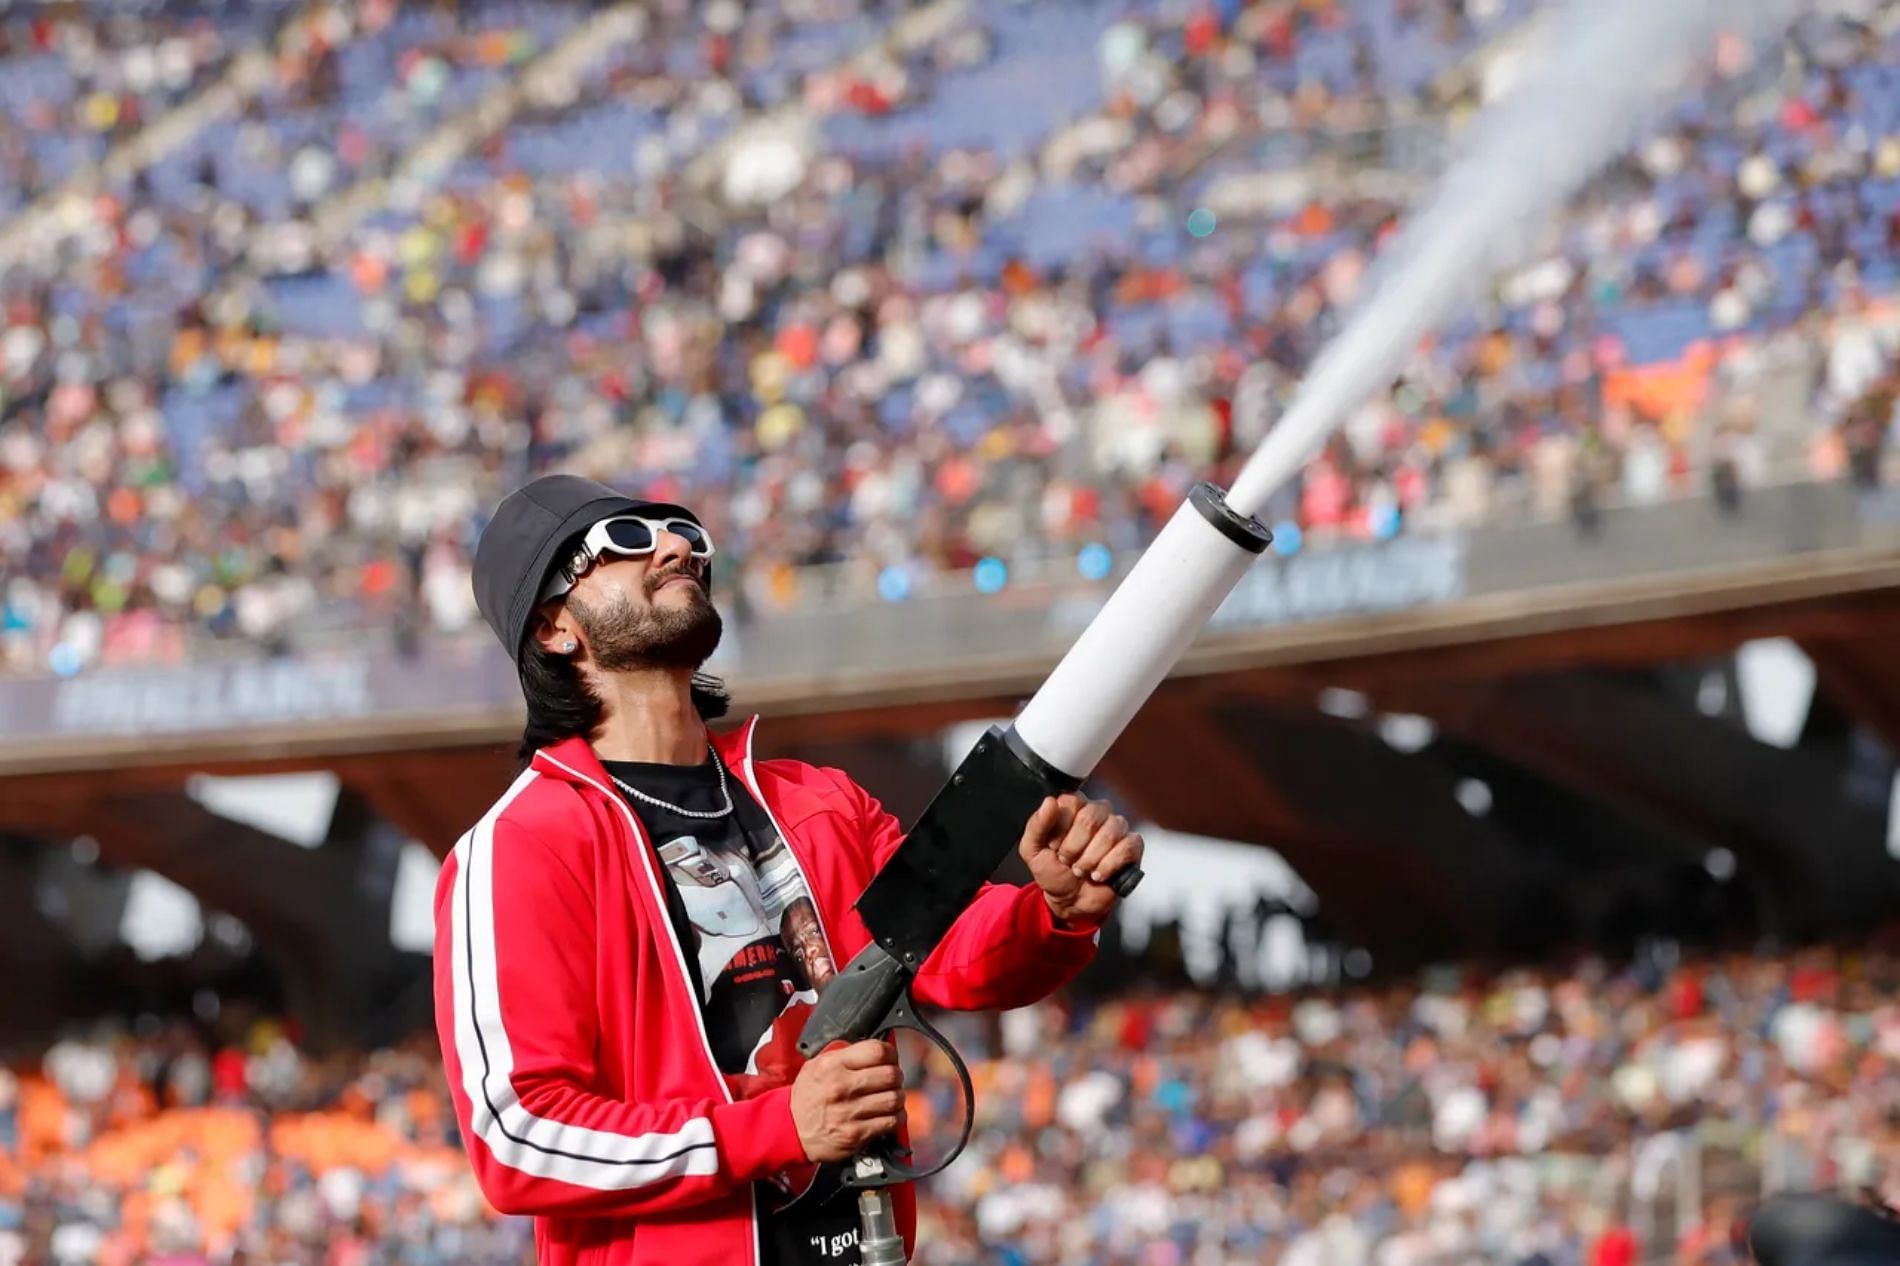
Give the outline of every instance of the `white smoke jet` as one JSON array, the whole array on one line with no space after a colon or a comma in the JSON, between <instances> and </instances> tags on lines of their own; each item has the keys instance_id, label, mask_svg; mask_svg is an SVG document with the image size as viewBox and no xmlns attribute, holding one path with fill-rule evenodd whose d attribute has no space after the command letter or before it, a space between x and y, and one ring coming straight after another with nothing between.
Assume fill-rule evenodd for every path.
<instances>
[{"instance_id":1,"label":"white smoke jet","mask_svg":"<svg viewBox=\"0 0 1900 1266\"><path fill-rule=\"evenodd\" d=\"M1274 491L1316 453L1340 422L1398 373L1423 336L1448 316L1473 301L1500 271L1522 262L1538 232L1583 182L1642 137L1712 55L1719 35L1729 31L1757 45L1785 29L1800 7L1798 0L1566 0L1526 49L1527 63L1503 97L1474 123L1465 144L1424 205L1401 230L1373 270L1365 300L1355 308L1342 332L1318 357L1287 411L1237 477L1226 501L1239 514L1258 514Z\"/></svg>"}]
</instances>

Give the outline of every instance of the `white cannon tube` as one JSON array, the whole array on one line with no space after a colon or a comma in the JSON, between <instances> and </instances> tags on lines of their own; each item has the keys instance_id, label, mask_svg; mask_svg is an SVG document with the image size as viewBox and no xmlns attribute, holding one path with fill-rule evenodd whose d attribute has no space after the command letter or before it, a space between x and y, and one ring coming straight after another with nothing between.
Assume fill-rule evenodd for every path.
<instances>
[{"instance_id":1,"label":"white cannon tube","mask_svg":"<svg viewBox=\"0 0 1900 1266\"><path fill-rule=\"evenodd\" d=\"M1089 774L1258 556L1213 525L1193 504L1184 502L1013 723L1017 733L1036 754L1057 769L1079 779Z\"/></svg>"}]
</instances>

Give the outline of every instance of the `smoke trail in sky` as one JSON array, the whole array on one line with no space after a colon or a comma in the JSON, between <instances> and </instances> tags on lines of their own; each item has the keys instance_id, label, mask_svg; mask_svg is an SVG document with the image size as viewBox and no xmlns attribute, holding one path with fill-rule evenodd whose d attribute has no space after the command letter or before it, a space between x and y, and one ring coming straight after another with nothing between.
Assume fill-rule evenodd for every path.
<instances>
[{"instance_id":1,"label":"smoke trail in sky","mask_svg":"<svg viewBox=\"0 0 1900 1266\"><path fill-rule=\"evenodd\" d=\"M1398 374L1424 334L1475 299L1500 271L1521 262L1552 214L1596 172L1635 143L1660 117L1714 52L1718 35L1729 31L1758 44L1782 32L1798 11L1798 0L1566 0L1533 40L1528 65L1502 99L1479 118L1437 186L1376 262L1363 302L1356 306L1340 335L1320 353L1283 416L1236 480L1227 501L1241 513L1258 514L1274 491L1314 455L1344 418Z\"/></svg>"}]
</instances>

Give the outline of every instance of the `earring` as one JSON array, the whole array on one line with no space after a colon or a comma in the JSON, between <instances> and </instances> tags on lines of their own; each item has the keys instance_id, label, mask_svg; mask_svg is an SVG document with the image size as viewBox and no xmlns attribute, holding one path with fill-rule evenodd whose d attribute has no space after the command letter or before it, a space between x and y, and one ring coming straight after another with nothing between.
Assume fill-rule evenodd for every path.
<instances>
[{"instance_id":1,"label":"earring","mask_svg":"<svg viewBox=\"0 0 1900 1266\"><path fill-rule=\"evenodd\" d=\"M577 649L577 642L573 640L569 640L564 643L563 650L565 654L573 654Z\"/></svg>"}]
</instances>

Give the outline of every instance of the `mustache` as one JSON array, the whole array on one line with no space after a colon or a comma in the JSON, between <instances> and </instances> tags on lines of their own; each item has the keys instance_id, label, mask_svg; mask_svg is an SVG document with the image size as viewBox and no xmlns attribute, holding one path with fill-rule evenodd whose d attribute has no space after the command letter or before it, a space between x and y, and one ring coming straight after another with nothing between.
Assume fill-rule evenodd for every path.
<instances>
[{"instance_id":1,"label":"mustache","mask_svg":"<svg viewBox=\"0 0 1900 1266\"><path fill-rule=\"evenodd\" d=\"M705 582L697 567L689 564L682 564L648 576L646 583L646 592L650 598L659 588L674 578L685 577L693 581L698 589L704 594L706 587Z\"/></svg>"}]
</instances>

